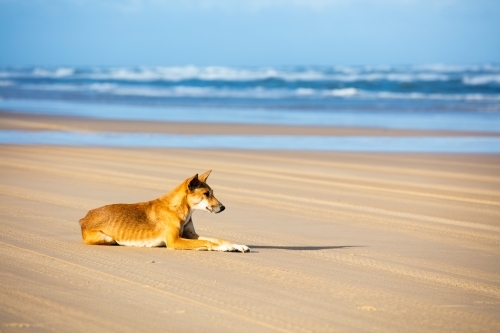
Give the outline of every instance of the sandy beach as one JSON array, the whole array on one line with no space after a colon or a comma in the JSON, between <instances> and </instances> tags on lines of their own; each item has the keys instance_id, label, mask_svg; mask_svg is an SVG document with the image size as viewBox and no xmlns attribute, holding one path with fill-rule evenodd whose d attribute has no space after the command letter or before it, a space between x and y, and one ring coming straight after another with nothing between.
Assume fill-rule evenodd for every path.
<instances>
[{"instance_id":1,"label":"sandy beach","mask_svg":"<svg viewBox=\"0 0 500 333\"><path fill-rule=\"evenodd\" d=\"M1 145L0 150L0 248L1 263L0 332L396 332L499 332L500 324L500 155L470 154L405 154L269 151L107 148ZM251 247L252 253L170 251L165 248L143 248L82 245L78 221L90 209L112 203L130 203L150 200L162 196L187 177L213 169L208 183L227 210L216 215L196 211L193 218L198 234L227 239ZM61 117L3 115L0 120L1 129L47 130L140 131L175 133L279 133L330 135L419 135L429 135L422 131L363 129L338 129L276 126L177 124L84 121Z\"/></svg>"}]
</instances>

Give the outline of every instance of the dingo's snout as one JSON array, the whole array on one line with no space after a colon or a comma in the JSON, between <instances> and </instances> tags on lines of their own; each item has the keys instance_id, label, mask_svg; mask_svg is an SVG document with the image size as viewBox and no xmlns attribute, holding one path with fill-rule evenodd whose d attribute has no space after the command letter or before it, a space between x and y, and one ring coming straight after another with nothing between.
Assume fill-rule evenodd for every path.
<instances>
[{"instance_id":1,"label":"dingo's snout","mask_svg":"<svg viewBox=\"0 0 500 333\"><path fill-rule=\"evenodd\" d=\"M213 196L213 200L211 200L212 202L209 201L205 209L212 213L219 213L225 210L225 206L216 199Z\"/></svg>"},{"instance_id":2,"label":"dingo's snout","mask_svg":"<svg viewBox=\"0 0 500 333\"><path fill-rule=\"evenodd\" d=\"M218 205L212 208L212 212L215 213L219 213L225 210L225 206L221 204Z\"/></svg>"}]
</instances>

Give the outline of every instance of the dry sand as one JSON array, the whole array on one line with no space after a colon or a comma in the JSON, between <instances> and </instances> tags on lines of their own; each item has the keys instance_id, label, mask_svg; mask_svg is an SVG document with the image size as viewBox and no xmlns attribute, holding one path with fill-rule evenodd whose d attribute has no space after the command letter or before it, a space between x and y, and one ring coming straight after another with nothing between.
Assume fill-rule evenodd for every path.
<instances>
[{"instance_id":1,"label":"dry sand","mask_svg":"<svg viewBox=\"0 0 500 333\"><path fill-rule=\"evenodd\" d=\"M500 156L476 155L386 154L135 149L12 146L2 145L0 149L0 289L0 332L473 332L500 332ZM90 209L110 203L129 203L153 199L167 192L187 177L213 168L209 183L227 210L217 215L200 212L194 214L195 227L200 235L224 238L249 245L254 252L248 254L186 251L170 251L164 248L145 248L82 245L78 221Z\"/></svg>"}]
</instances>

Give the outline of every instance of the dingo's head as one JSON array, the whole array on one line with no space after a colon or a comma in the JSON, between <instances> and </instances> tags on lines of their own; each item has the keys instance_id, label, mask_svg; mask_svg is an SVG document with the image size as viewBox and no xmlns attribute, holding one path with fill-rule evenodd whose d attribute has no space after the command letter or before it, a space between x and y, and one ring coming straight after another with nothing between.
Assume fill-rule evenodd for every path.
<instances>
[{"instance_id":1,"label":"dingo's head","mask_svg":"<svg viewBox=\"0 0 500 333\"><path fill-rule=\"evenodd\" d=\"M210 170L199 176L196 173L196 175L186 180L187 188L187 200L189 205L191 209L196 209L201 210L208 211L212 213L218 213L222 212L225 208L213 195L212 189L206 184L206 180L212 171Z\"/></svg>"}]
</instances>

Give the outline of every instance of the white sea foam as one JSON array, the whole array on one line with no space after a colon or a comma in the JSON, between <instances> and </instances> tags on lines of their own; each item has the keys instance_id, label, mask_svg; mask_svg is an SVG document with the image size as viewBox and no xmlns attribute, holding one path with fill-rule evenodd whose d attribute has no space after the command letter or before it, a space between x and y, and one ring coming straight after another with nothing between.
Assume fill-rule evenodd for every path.
<instances>
[{"instance_id":1,"label":"white sea foam","mask_svg":"<svg viewBox=\"0 0 500 333\"><path fill-rule=\"evenodd\" d=\"M481 67L476 65L477 66L467 66L453 65L441 64L437 63L439 64L428 64L413 66L412 68L415 70L420 71L424 71L444 73L455 73L467 71L477 71L481 69Z\"/></svg>"},{"instance_id":2,"label":"white sea foam","mask_svg":"<svg viewBox=\"0 0 500 333\"><path fill-rule=\"evenodd\" d=\"M219 81L233 82L267 80L277 79L289 82L310 81L370 82L381 81L386 81L406 83L411 82L425 82L455 80L460 72L482 71L487 73L480 76L495 77L500 71L500 67L492 65L467 66L425 65L410 67L371 66L358 67L352 66L340 66L320 68L244 68L217 66L200 67L194 66L162 67L142 67L136 68L126 67L82 69L77 73L75 69L62 67L56 69L36 68L32 70L12 69L0 71L0 78L21 78L25 77L48 78L64 78L87 79L107 81L135 81L140 82L159 81L176 82L188 80ZM474 77L469 75L464 78L464 84L475 84Z\"/></svg>"},{"instance_id":3,"label":"white sea foam","mask_svg":"<svg viewBox=\"0 0 500 333\"><path fill-rule=\"evenodd\" d=\"M61 67L56 69L39 67L32 69L24 68L1 69L0 78L58 78L87 79L107 81L136 81L140 82L157 81L164 81L175 82L187 80L220 81L236 82L245 81L272 80L283 80L288 82L309 81L331 81L350 82L365 81L372 82L376 81L409 82L425 81L425 82L455 80L465 74L464 82L474 82L475 73L479 76L494 77L500 73L500 66L491 64L467 66L454 66L438 64L416 66L346 66L324 67L291 67L285 68L262 67L256 68L244 67L209 66L205 67L191 66L163 67L121 67L109 68L105 67L89 68L81 68L77 71L73 68Z\"/></svg>"},{"instance_id":4,"label":"white sea foam","mask_svg":"<svg viewBox=\"0 0 500 333\"><path fill-rule=\"evenodd\" d=\"M279 89L265 89L260 87L249 89L224 89L213 87L200 87L179 86L170 88L120 87L109 87L109 89L99 89L99 92L106 92L118 95L153 97L168 97L214 98L236 98L259 99L275 99L296 97L301 98L315 97L319 98L332 97L349 97L357 95L360 91L354 88L350 88L327 90L318 90L307 88L300 88L295 90Z\"/></svg>"},{"instance_id":5,"label":"white sea foam","mask_svg":"<svg viewBox=\"0 0 500 333\"><path fill-rule=\"evenodd\" d=\"M91 92L110 95L125 96L168 98L221 98L244 99L275 99L298 98L348 98L371 99L428 100L459 101L489 101L496 102L500 101L500 94L469 93L455 94L431 93L412 92L408 93L385 91L371 91L358 89L351 87L336 89L316 89L310 88L284 89L272 89L260 87L240 89L230 88L221 88L214 86L199 87L187 86L160 87L142 86L129 86L107 83L94 83L92 84L34 84L22 85L22 89L30 90L70 92ZM9 81L0 81L0 86L5 86L12 83Z\"/></svg>"},{"instance_id":6,"label":"white sea foam","mask_svg":"<svg viewBox=\"0 0 500 333\"><path fill-rule=\"evenodd\" d=\"M413 82L424 81L428 82L433 81L446 81L451 79L451 77L447 75L431 73L361 73L355 73L351 74L337 74L325 75L322 80L329 81L352 82L361 82L365 81L369 82L382 81L386 81L406 83Z\"/></svg>"},{"instance_id":7,"label":"white sea foam","mask_svg":"<svg viewBox=\"0 0 500 333\"><path fill-rule=\"evenodd\" d=\"M22 86L22 89L31 90L52 91L79 91L83 90L81 86L70 84L27 84Z\"/></svg>"},{"instance_id":8,"label":"white sea foam","mask_svg":"<svg viewBox=\"0 0 500 333\"><path fill-rule=\"evenodd\" d=\"M423 71L443 73L453 73L470 72L493 71L500 71L500 66L491 64L475 65L458 65L436 64L426 64L422 65L412 66L411 69L417 71Z\"/></svg>"},{"instance_id":9,"label":"white sea foam","mask_svg":"<svg viewBox=\"0 0 500 333\"><path fill-rule=\"evenodd\" d=\"M105 72L92 73L88 75L90 78L100 80L117 80L140 81L175 81L191 80L220 81L250 81L272 79L281 79L289 81L306 81L323 80L327 78L322 72L314 70L298 71L284 71L271 68L264 68L252 69L210 66L208 67L185 66L183 67L167 67L145 68L134 69L132 68L115 68Z\"/></svg>"},{"instance_id":10,"label":"white sea foam","mask_svg":"<svg viewBox=\"0 0 500 333\"><path fill-rule=\"evenodd\" d=\"M496 64L497 65L490 64L486 64L481 66L484 71L496 72L500 72L500 65Z\"/></svg>"},{"instance_id":11,"label":"white sea foam","mask_svg":"<svg viewBox=\"0 0 500 333\"><path fill-rule=\"evenodd\" d=\"M95 84L90 84L88 87L89 90L100 92L109 92L117 88L117 85L108 83L93 83Z\"/></svg>"},{"instance_id":12,"label":"white sea foam","mask_svg":"<svg viewBox=\"0 0 500 333\"><path fill-rule=\"evenodd\" d=\"M145 68L134 69L132 68L117 68L104 72L90 73L87 77L98 80L152 81L171 81L175 82L187 80L222 81L251 81L277 79L291 82L302 81L338 81L345 82L385 80L399 82L428 81L441 81L450 80L449 76L443 74L429 73L382 73L378 72L360 73L358 69L346 67L342 67L336 68L343 74L333 73L328 74L318 70L279 70L272 68L262 68L252 69L210 66L210 67L183 66L185 67L167 67Z\"/></svg>"},{"instance_id":13,"label":"white sea foam","mask_svg":"<svg viewBox=\"0 0 500 333\"><path fill-rule=\"evenodd\" d=\"M357 89L353 88L345 88L343 89L335 89L328 91L323 91L323 95L329 96L340 97L349 97L354 96L360 93L361 92Z\"/></svg>"},{"instance_id":14,"label":"white sea foam","mask_svg":"<svg viewBox=\"0 0 500 333\"><path fill-rule=\"evenodd\" d=\"M425 100L434 100L457 101L500 101L500 94L473 94L469 93L465 94L437 94L415 93L405 93L383 92L379 92L372 94L368 93L366 96L372 95L373 96L382 99L402 99Z\"/></svg>"},{"instance_id":15,"label":"white sea foam","mask_svg":"<svg viewBox=\"0 0 500 333\"><path fill-rule=\"evenodd\" d=\"M75 71L73 68L59 68L55 70L49 70L41 68L35 68L32 73L34 77L35 76L39 77L58 78L65 77L73 75Z\"/></svg>"},{"instance_id":16,"label":"white sea foam","mask_svg":"<svg viewBox=\"0 0 500 333\"><path fill-rule=\"evenodd\" d=\"M359 94L360 90L353 88L346 88L327 90L320 90L308 88L300 88L295 90L295 95L299 97L350 97Z\"/></svg>"},{"instance_id":17,"label":"white sea foam","mask_svg":"<svg viewBox=\"0 0 500 333\"><path fill-rule=\"evenodd\" d=\"M316 94L316 91L314 89L308 88L299 88L295 90L296 95L301 96L311 96Z\"/></svg>"},{"instance_id":18,"label":"white sea foam","mask_svg":"<svg viewBox=\"0 0 500 333\"><path fill-rule=\"evenodd\" d=\"M4 70L0 71L0 78L12 78L23 77L32 76L32 74L31 72L28 74L21 71L9 69L10 70Z\"/></svg>"},{"instance_id":19,"label":"white sea foam","mask_svg":"<svg viewBox=\"0 0 500 333\"><path fill-rule=\"evenodd\" d=\"M116 95L136 96L149 97L199 97L208 97L212 95L216 95L217 90L210 88L197 87L181 86L176 87L163 89L156 88L136 87L123 87L114 89L110 92ZM218 91L218 95L224 95L223 91Z\"/></svg>"},{"instance_id":20,"label":"white sea foam","mask_svg":"<svg viewBox=\"0 0 500 333\"><path fill-rule=\"evenodd\" d=\"M361 70L362 69L358 67L346 66L334 66L333 68L335 72L346 74L352 74L359 73Z\"/></svg>"},{"instance_id":21,"label":"white sea foam","mask_svg":"<svg viewBox=\"0 0 500 333\"><path fill-rule=\"evenodd\" d=\"M500 84L500 74L498 75L486 75L468 76L464 76L462 80L464 84L471 85L482 85L494 83L496 84Z\"/></svg>"},{"instance_id":22,"label":"white sea foam","mask_svg":"<svg viewBox=\"0 0 500 333\"><path fill-rule=\"evenodd\" d=\"M236 90L228 89L223 89L212 87L202 87L180 86L169 88L130 87L121 87L110 85L102 85L98 86L94 85L88 88L101 93L106 93L123 96L154 97L177 98L248 98L280 98L292 95L292 93L280 90L267 90L260 88Z\"/></svg>"},{"instance_id":23,"label":"white sea foam","mask_svg":"<svg viewBox=\"0 0 500 333\"><path fill-rule=\"evenodd\" d=\"M88 91L92 91L106 93L113 92L114 89L117 89L117 85L105 83L98 83L94 84L87 85L67 84L27 84L22 86L23 89L30 90L53 91L59 91L63 92L66 91L76 92L80 91L83 92Z\"/></svg>"}]
</instances>

